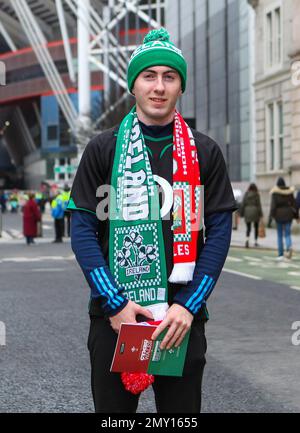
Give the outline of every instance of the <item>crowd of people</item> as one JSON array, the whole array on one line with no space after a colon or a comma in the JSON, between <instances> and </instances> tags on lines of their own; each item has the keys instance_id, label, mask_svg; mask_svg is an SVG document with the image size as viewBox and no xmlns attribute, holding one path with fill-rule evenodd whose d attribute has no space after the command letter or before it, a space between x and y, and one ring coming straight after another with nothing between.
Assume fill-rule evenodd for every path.
<instances>
[{"instance_id":1,"label":"crowd of people","mask_svg":"<svg viewBox=\"0 0 300 433\"><path fill-rule=\"evenodd\" d=\"M52 242L59 243L63 242L63 236L70 237L70 212L66 211L70 195L70 188L67 184L61 189L55 188L46 190L45 188L41 188L41 190L36 192L28 191L20 191L16 190L10 191L0 191L0 200L1 212L4 214L8 212L13 213L21 212L23 221L23 234L27 244L28 245L35 243L34 238L42 236L42 217L45 212L47 203L49 203L54 224L55 239Z\"/></svg>"},{"instance_id":2,"label":"crowd of people","mask_svg":"<svg viewBox=\"0 0 300 433\"><path fill-rule=\"evenodd\" d=\"M61 190L57 189L47 191L27 192L14 190L9 193L0 189L0 207L3 214L7 212L14 213L21 211L23 215L23 234L28 245L34 243L34 238L42 236L42 216L45 211L46 204L49 203L54 223L54 228L55 236L54 243L59 243L63 242L63 237L70 237L70 219L71 213L66 210L70 196L70 187L66 184ZM277 231L277 243L278 255L277 260L289 259L292 258L293 251L291 230L293 221L300 223L300 190L296 191L294 187L287 186L283 178L279 177L276 184L270 191L271 199L270 209L267 219L267 225L270 229L274 220ZM264 218L261 201L260 193L255 183L251 183L244 195L237 212L238 216L244 218L246 226L246 230L245 247L249 249L251 232L253 226L254 240L254 246L259 247L258 240L261 229L265 235L263 219Z\"/></svg>"},{"instance_id":3,"label":"crowd of people","mask_svg":"<svg viewBox=\"0 0 300 433\"><path fill-rule=\"evenodd\" d=\"M300 207L300 190L295 194L295 188L286 185L284 178L279 177L276 184L270 191L271 197L270 209L268 217L268 227L272 227L272 222L275 221L277 232L277 243L278 255L277 260L291 259L293 252L291 229L293 220L300 224L300 217L299 213ZM246 234L245 247L249 249L250 241L251 227L254 226L254 244L258 247L259 225L263 226L263 215L260 194L256 185L251 183L243 198L242 202L239 209L239 215L245 219L246 227Z\"/></svg>"}]
</instances>

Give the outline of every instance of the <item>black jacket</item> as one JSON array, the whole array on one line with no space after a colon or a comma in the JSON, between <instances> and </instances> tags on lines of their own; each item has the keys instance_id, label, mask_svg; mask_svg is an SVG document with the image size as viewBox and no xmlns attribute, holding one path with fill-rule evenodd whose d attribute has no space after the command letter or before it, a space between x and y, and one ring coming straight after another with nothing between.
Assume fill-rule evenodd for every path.
<instances>
[{"instance_id":1,"label":"black jacket","mask_svg":"<svg viewBox=\"0 0 300 433\"><path fill-rule=\"evenodd\" d=\"M275 186L270 192L272 195L271 201L270 218L274 218L276 222L283 223L291 222L295 218L299 218L299 212L297 209L296 202L294 196L294 187L279 187Z\"/></svg>"}]
</instances>

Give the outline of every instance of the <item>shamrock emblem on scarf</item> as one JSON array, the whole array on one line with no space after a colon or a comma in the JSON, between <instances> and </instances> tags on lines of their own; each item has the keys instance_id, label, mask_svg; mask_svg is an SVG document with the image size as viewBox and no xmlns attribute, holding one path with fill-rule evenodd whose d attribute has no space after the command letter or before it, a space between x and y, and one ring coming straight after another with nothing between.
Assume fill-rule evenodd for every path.
<instances>
[{"instance_id":1,"label":"shamrock emblem on scarf","mask_svg":"<svg viewBox=\"0 0 300 433\"><path fill-rule=\"evenodd\" d=\"M120 267L125 268L132 268L141 266L146 264L151 265L158 257L157 248L150 244L146 245L143 245L143 236L140 235L138 231L132 230L129 234L124 237L123 242L123 246L121 250L117 251L117 261ZM140 279L142 274L135 274L134 277L136 280Z\"/></svg>"},{"instance_id":2,"label":"shamrock emblem on scarf","mask_svg":"<svg viewBox=\"0 0 300 433\"><path fill-rule=\"evenodd\" d=\"M125 248L129 248L134 245L135 245L139 248L142 243L143 239L143 237L138 233L140 232L132 231L129 235L125 236L124 241L123 243Z\"/></svg>"},{"instance_id":3,"label":"shamrock emblem on scarf","mask_svg":"<svg viewBox=\"0 0 300 433\"><path fill-rule=\"evenodd\" d=\"M122 267L126 267L130 265L130 261L128 260L130 256L130 250L126 248L122 248L119 252L118 250L117 259L117 260L120 266Z\"/></svg>"},{"instance_id":4,"label":"shamrock emblem on scarf","mask_svg":"<svg viewBox=\"0 0 300 433\"><path fill-rule=\"evenodd\" d=\"M158 256L157 254L156 247L155 247L152 245L148 245L146 246L141 246L139 249L139 256L138 256L140 260L145 260L150 264L155 260L156 260Z\"/></svg>"}]
</instances>

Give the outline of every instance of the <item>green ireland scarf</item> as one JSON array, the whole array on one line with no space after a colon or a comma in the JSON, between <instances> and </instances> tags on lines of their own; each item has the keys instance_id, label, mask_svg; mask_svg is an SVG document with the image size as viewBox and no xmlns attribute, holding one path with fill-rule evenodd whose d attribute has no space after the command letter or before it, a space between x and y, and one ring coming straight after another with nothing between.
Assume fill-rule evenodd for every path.
<instances>
[{"instance_id":1,"label":"green ireland scarf","mask_svg":"<svg viewBox=\"0 0 300 433\"><path fill-rule=\"evenodd\" d=\"M154 180L144 139L134 107L121 123L118 134L112 174L109 212L110 216L109 259L110 268L119 286L124 288L124 295L129 299L151 310L156 320L162 320L168 307L167 280L167 275L158 188ZM196 157L195 145L190 131L180 115L176 111L174 126L174 146L173 155L179 178L173 172L173 185L174 197L180 200L181 205L174 216L174 268L169 281L184 283L192 279L195 263L196 247L199 224L196 202L197 193L196 189L200 184L199 166ZM183 257L178 257L178 251L182 251Z\"/></svg>"}]
</instances>

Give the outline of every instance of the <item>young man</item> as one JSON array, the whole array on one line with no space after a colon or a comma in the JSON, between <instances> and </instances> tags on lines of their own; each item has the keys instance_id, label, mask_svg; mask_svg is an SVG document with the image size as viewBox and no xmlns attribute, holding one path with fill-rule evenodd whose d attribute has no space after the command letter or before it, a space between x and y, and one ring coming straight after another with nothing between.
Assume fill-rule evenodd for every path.
<instances>
[{"instance_id":1,"label":"young man","mask_svg":"<svg viewBox=\"0 0 300 433\"><path fill-rule=\"evenodd\" d=\"M139 396L126 392L119 374L109 373L120 324L124 322L137 322L141 316L163 320L151 338L156 339L160 332L168 326L168 331L161 345L162 349L180 345L187 331L191 330L183 377L156 376L153 386L157 411L161 413L200 412L202 379L205 362L206 342L204 325L208 318L206 302L214 287L222 269L230 245L232 212L237 209L221 151L212 139L196 131L191 131L175 108L177 100L185 90L187 65L182 53L169 40L169 34L163 29L151 31L132 55L128 68L128 88L136 99L136 105L118 126L100 134L87 145L75 178L68 209L72 210L71 229L72 248L91 289L89 312L91 321L88 345L90 351L92 390L96 412L136 412ZM201 185L204 191L205 245L200 220ZM106 184L112 186L108 197L103 191ZM108 211L109 219L104 219Z\"/></svg>"}]
</instances>

